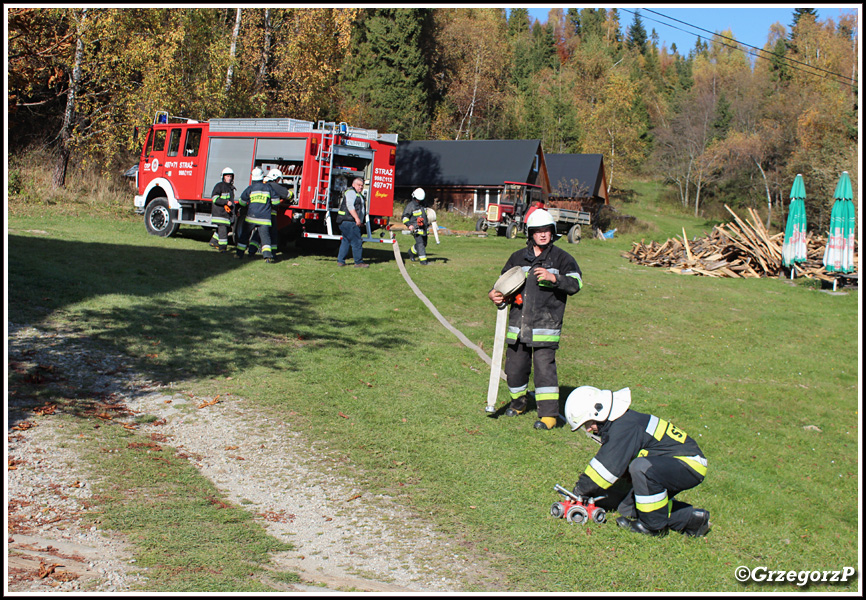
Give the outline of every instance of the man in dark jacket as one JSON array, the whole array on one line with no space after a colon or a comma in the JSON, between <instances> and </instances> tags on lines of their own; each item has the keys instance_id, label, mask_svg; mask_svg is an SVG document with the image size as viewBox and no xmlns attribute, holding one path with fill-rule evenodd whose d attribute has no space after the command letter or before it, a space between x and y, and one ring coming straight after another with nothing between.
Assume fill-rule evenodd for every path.
<instances>
[{"instance_id":1,"label":"man in dark jacket","mask_svg":"<svg viewBox=\"0 0 866 600\"><path fill-rule=\"evenodd\" d=\"M568 253L552 244L556 237L554 220L546 210L539 209L526 221L528 240L526 248L513 253L502 269L503 274L514 266L521 266L527 279L521 293L512 299L508 324L505 372L512 403L504 414L515 417L527 410L527 392L530 372L534 369L535 395L538 417L533 427L542 430L550 430L556 425L559 408L559 391L555 355L559 342L567 297L580 291L582 285L581 272L574 258ZM508 300L499 292L491 290L488 295L495 304L499 305Z\"/></svg>"},{"instance_id":2,"label":"man in dark jacket","mask_svg":"<svg viewBox=\"0 0 866 600\"><path fill-rule=\"evenodd\" d=\"M217 230L209 243L221 252L226 252L228 247L228 231L232 224L234 201L234 193L235 189L233 185L234 175L232 168L226 167L222 172L222 180L215 185L212 194L212 213L211 222L217 225Z\"/></svg>"},{"instance_id":3,"label":"man in dark jacket","mask_svg":"<svg viewBox=\"0 0 866 600\"><path fill-rule=\"evenodd\" d=\"M243 227L238 241L236 257L242 259L247 248L253 230L257 228L263 256L268 263L275 262L272 251L270 233L271 218L272 190L270 186L263 182L264 175L261 169L257 167L252 170L251 185L242 192L239 199L240 207L248 207L244 222L238 226Z\"/></svg>"},{"instance_id":4,"label":"man in dark jacket","mask_svg":"<svg viewBox=\"0 0 866 600\"><path fill-rule=\"evenodd\" d=\"M707 472L707 461L695 440L672 424L655 416L630 410L631 394L628 388L613 392L583 385L571 393L566 401L565 414L572 431L583 427L588 435L603 446L578 479L573 491L576 496L608 496L630 480L630 487L621 498L607 498L608 502L619 502L617 509L621 515L616 521L619 526L634 532L654 536L663 535L669 528L695 538L703 536L710 530L709 511L674 500L676 494L701 484Z\"/></svg>"}]
</instances>

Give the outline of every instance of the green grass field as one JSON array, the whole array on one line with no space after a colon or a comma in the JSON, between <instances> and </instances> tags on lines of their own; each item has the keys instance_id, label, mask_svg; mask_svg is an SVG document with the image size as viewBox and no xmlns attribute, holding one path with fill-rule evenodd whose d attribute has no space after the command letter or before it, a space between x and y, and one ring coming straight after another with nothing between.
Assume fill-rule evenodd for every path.
<instances>
[{"instance_id":1,"label":"green grass field","mask_svg":"<svg viewBox=\"0 0 866 600\"><path fill-rule=\"evenodd\" d=\"M739 566L789 571L830 571L860 565L858 291L833 296L804 281L715 279L683 276L633 264L620 256L634 241L700 234L712 226L684 216L662 214L645 234L559 245L575 256L583 272L584 289L568 301L558 364L562 403L570 390L584 384L606 389L632 388L633 408L669 420L698 440L711 465L705 482L680 498L711 511L713 528L706 538L643 538L607 524L575 526L549 516L556 482L570 489L598 446L564 426L545 433L533 430L534 415L494 419L484 413L489 367L438 323L402 280L389 245L364 246L370 269L336 269L334 246L323 244L301 253L291 250L275 264L234 260L207 247L210 232L187 227L170 240L148 236L141 220L68 215L59 217L37 210L10 215L8 226L8 320L45 327L65 325L131 356L144 373L198 395L235 394L286 419L291 410L308 425L310 438L323 441L364 469L355 475L372 491L386 492L435 519L443 529L466 535L510 576L510 591L563 592L853 592L859 590L859 575L846 584L738 583L733 572ZM450 323L490 354L496 313L486 295L509 254L525 242L521 239L443 236L441 246L430 241L431 266L406 265L415 282ZM201 481L171 493L202 496ZM641 220L650 221L657 210L635 206ZM157 519L158 512L141 511L134 518ZM107 459L93 468L123 469ZM224 583L207 581L207 589L227 589ZM410 237L397 236L404 252ZM502 383L500 405L508 395Z\"/></svg>"}]
</instances>

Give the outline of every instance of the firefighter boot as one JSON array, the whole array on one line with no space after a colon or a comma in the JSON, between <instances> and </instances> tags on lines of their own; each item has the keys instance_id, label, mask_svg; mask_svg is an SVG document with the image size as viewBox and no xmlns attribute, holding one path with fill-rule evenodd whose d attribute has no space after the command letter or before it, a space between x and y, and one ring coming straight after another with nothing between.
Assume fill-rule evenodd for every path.
<instances>
[{"instance_id":1,"label":"firefighter boot","mask_svg":"<svg viewBox=\"0 0 866 600\"><path fill-rule=\"evenodd\" d=\"M667 528L656 531L651 530L637 519L632 520L621 516L616 519L616 524L620 527L633 532L654 537L664 536L667 532Z\"/></svg>"},{"instance_id":2,"label":"firefighter boot","mask_svg":"<svg viewBox=\"0 0 866 600\"><path fill-rule=\"evenodd\" d=\"M710 530L709 516L710 518L709 511L704 509L693 509L691 516L686 526L681 532L690 537L702 537Z\"/></svg>"},{"instance_id":3,"label":"firefighter boot","mask_svg":"<svg viewBox=\"0 0 866 600\"><path fill-rule=\"evenodd\" d=\"M509 407L505 412L505 416L513 417L521 414L525 412L526 408L527 401L526 394L512 400Z\"/></svg>"},{"instance_id":4,"label":"firefighter boot","mask_svg":"<svg viewBox=\"0 0 866 600\"><path fill-rule=\"evenodd\" d=\"M553 429L556 425L557 421L556 417L542 417L534 423L534 428L541 430L549 430Z\"/></svg>"}]
</instances>

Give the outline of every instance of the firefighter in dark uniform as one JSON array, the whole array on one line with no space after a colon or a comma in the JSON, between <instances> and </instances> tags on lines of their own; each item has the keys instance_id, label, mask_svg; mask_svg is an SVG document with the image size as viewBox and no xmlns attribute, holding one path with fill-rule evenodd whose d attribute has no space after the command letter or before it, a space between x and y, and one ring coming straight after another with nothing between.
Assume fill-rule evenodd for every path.
<instances>
[{"instance_id":1,"label":"firefighter in dark uniform","mask_svg":"<svg viewBox=\"0 0 866 600\"><path fill-rule=\"evenodd\" d=\"M337 257L337 264L341 267L346 265L345 260L351 247L355 267L366 268L370 265L362 261L362 243L361 228L366 216L365 207L365 198L363 194L364 179L360 177L355 177L350 186L344 191L335 221L339 227L342 237Z\"/></svg>"},{"instance_id":2,"label":"firefighter in dark uniform","mask_svg":"<svg viewBox=\"0 0 866 600\"><path fill-rule=\"evenodd\" d=\"M293 193L284 186L277 182L282 176L282 172L278 169L270 169L263 181L271 188L271 222L270 231L272 252L276 253L279 247L279 230L277 224L277 217L278 205L284 201L292 199ZM250 240L248 250L248 254L253 255L260 249L260 240L257 229L253 234Z\"/></svg>"},{"instance_id":3,"label":"firefighter in dark uniform","mask_svg":"<svg viewBox=\"0 0 866 600\"><path fill-rule=\"evenodd\" d=\"M601 444L601 448L578 479L573 491L574 495L594 497L608 495L604 506L615 507L621 515L616 519L617 525L634 532L654 536L664 535L669 529L694 537L704 536L710 530L709 511L673 499L679 492L693 488L702 482L707 472L707 461L695 440L672 424L653 415L641 413L630 409L631 391L627 388L614 392L583 385L571 393L566 401L565 414L572 431L583 427L588 435Z\"/></svg>"},{"instance_id":4,"label":"firefighter in dark uniform","mask_svg":"<svg viewBox=\"0 0 866 600\"><path fill-rule=\"evenodd\" d=\"M410 202L406 206L402 214L402 221L408 228L414 237L414 243L409 252L409 258L412 262L419 261L421 265L428 265L428 260L426 254L426 247L427 243L429 222L425 202L426 194L422 188L418 188L413 191Z\"/></svg>"},{"instance_id":5,"label":"firefighter in dark uniform","mask_svg":"<svg viewBox=\"0 0 866 600\"><path fill-rule=\"evenodd\" d=\"M573 257L565 251L553 245L556 238L555 222L547 211L538 209L527 222L528 241L526 248L513 253L500 272L504 273L516 265L522 267L527 279L522 291L512 302L508 322L505 372L511 400L505 416L515 416L527 411L527 392L530 372L534 371L535 396L538 418L534 425L535 429L550 430L556 425L559 412L559 392L555 353L559 345L563 317L568 296L578 293L582 286L581 271ZM492 289L487 296L499 306L506 300L500 292Z\"/></svg>"},{"instance_id":6,"label":"firefighter in dark uniform","mask_svg":"<svg viewBox=\"0 0 866 600\"><path fill-rule=\"evenodd\" d=\"M248 207L244 222L240 224L241 232L237 247L236 257L242 259L247 248L253 229L257 229L261 242L262 255L269 264L275 262L273 255L270 236L271 214L271 187L263 181L264 174L260 168L256 167L252 172L252 183L240 194L239 203L240 207Z\"/></svg>"},{"instance_id":7,"label":"firefighter in dark uniform","mask_svg":"<svg viewBox=\"0 0 866 600\"><path fill-rule=\"evenodd\" d=\"M228 231L232 225L235 187L233 186L234 174L231 168L227 167L222 170L222 180L215 185L212 194L212 213L211 222L217 225L217 229L209 243L221 252L226 252L228 247Z\"/></svg>"}]
</instances>

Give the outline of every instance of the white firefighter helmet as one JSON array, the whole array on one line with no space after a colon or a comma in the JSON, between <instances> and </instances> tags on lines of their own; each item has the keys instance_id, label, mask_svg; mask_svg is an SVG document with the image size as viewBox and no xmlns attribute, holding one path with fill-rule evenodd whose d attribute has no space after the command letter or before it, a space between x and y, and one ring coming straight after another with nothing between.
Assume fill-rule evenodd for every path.
<instances>
[{"instance_id":1,"label":"white firefighter helmet","mask_svg":"<svg viewBox=\"0 0 866 600\"><path fill-rule=\"evenodd\" d=\"M234 176L234 171L229 167L227 167L222 170L222 175L230 175Z\"/></svg>"},{"instance_id":2,"label":"white firefighter helmet","mask_svg":"<svg viewBox=\"0 0 866 600\"><path fill-rule=\"evenodd\" d=\"M548 211L543 209L535 209L526 221L526 226L527 230L551 226L553 227L555 234L556 222Z\"/></svg>"},{"instance_id":3,"label":"white firefighter helmet","mask_svg":"<svg viewBox=\"0 0 866 600\"><path fill-rule=\"evenodd\" d=\"M265 178L265 181L273 181L278 179L283 176L279 169L271 169Z\"/></svg>"},{"instance_id":4,"label":"white firefighter helmet","mask_svg":"<svg viewBox=\"0 0 866 600\"><path fill-rule=\"evenodd\" d=\"M628 409L631 403L630 388L624 388L618 391L600 390L591 386L581 386L570 393L565 404L565 416L573 432L589 421L605 422L615 420L623 415Z\"/></svg>"},{"instance_id":5,"label":"white firefighter helmet","mask_svg":"<svg viewBox=\"0 0 866 600\"><path fill-rule=\"evenodd\" d=\"M262 181L264 176L264 174L261 168L257 167L252 170L251 177L252 181Z\"/></svg>"},{"instance_id":6,"label":"white firefighter helmet","mask_svg":"<svg viewBox=\"0 0 866 600\"><path fill-rule=\"evenodd\" d=\"M418 202L422 202L424 201L426 196L425 191L421 188L416 188L412 193L412 198L418 201Z\"/></svg>"}]
</instances>

